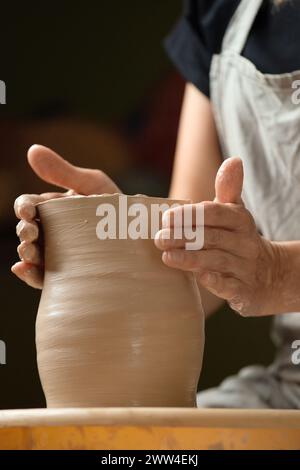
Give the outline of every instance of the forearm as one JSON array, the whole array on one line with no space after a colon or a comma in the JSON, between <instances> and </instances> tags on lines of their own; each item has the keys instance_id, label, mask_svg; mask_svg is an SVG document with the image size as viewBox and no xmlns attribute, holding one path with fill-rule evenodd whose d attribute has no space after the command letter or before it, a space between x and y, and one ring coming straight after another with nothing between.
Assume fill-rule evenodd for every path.
<instances>
[{"instance_id":1,"label":"forearm","mask_svg":"<svg viewBox=\"0 0 300 470\"><path fill-rule=\"evenodd\" d=\"M205 200L213 200L215 196L215 191L214 184L217 171L222 161L218 138L211 106L209 99L198 90L191 84L187 84L183 102L179 127L178 134L170 193L171 198L189 199L193 202L197 202Z\"/></svg>"}]
</instances>

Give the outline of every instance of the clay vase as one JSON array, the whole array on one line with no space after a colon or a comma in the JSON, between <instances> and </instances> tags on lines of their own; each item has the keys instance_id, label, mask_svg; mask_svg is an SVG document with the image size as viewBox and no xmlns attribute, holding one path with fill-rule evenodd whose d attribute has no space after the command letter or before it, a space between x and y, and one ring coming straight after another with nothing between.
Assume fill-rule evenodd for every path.
<instances>
[{"instance_id":1,"label":"clay vase","mask_svg":"<svg viewBox=\"0 0 300 470\"><path fill-rule=\"evenodd\" d=\"M120 198L126 199L129 207L140 202L148 208L149 228L151 220L151 204L167 203L171 205L175 201L141 196L121 196L116 194L99 196L78 196L51 200L37 205L45 242L45 278L36 323L36 339L38 368L48 407L121 407L125 406L158 407L196 407L196 390L202 363L204 339L204 323L202 306L194 275L166 267L161 260L161 253L155 246L152 238L143 239L119 238L100 239L97 233L99 226L99 207L110 203L115 209L118 230L123 222L119 222Z\"/></svg>"}]
</instances>

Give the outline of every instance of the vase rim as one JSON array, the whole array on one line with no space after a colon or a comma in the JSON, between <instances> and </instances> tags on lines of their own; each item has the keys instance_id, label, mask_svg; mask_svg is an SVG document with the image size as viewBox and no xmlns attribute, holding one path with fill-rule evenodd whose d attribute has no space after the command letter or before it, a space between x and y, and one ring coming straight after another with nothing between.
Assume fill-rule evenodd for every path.
<instances>
[{"instance_id":1,"label":"vase rim","mask_svg":"<svg viewBox=\"0 0 300 470\"><path fill-rule=\"evenodd\" d=\"M146 201L153 201L157 202L159 201L163 202L178 203L184 203L188 204L192 202L187 199L179 199L164 197L149 196L142 194L128 195L121 193L111 193L113 194L106 193L101 194L85 195L74 195L56 198L48 199L47 201L43 201L36 204L37 207L42 206L49 204L56 204L72 200L78 202L83 200L101 198L113 199L113 200L118 198L121 196L126 196L126 198L133 200L138 200L143 199Z\"/></svg>"}]
</instances>

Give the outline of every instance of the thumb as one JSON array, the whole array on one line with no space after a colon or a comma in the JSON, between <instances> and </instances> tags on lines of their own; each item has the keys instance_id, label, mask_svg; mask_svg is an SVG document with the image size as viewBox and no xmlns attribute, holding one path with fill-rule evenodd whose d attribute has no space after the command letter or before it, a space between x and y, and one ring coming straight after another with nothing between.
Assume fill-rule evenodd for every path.
<instances>
[{"instance_id":1,"label":"thumb","mask_svg":"<svg viewBox=\"0 0 300 470\"><path fill-rule=\"evenodd\" d=\"M49 183L66 189L73 190L78 193L83 195L107 193L120 192L116 185L112 181L109 177L99 170L87 169L74 166L50 149L41 145L34 145L29 148L27 157L29 164L35 173L43 180Z\"/></svg>"},{"instance_id":2,"label":"thumb","mask_svg":"<svg viewBox=\"0 0 300 470\"><path fill-rule=\"evenodd\" d=\"M243 164L241 158L230 158L225 160L219 169L216 176L215 185L216 198L215 199L216 202L225 203L233 203L242 204L241 194L243 187Z\"/></svg>"}]
</instances>

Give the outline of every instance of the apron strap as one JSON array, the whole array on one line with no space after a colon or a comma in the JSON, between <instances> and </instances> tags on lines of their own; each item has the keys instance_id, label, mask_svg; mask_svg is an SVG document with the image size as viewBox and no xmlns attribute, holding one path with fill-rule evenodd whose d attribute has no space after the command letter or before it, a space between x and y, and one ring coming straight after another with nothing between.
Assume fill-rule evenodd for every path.
<instances>
[{"instance_id":1,"label":"apron strap","mask_svg":"<svg viewBox=\"0 0 300 470\"><path fill-rule=\"evenodd\" d=\"M262 5L264 0L241 0L241 1L230 22L227 29L223 39L222 48L222 52L229 50L241 54L244 48L249 35L251 29L256 17Z\"/></svg>"}]
</instances>

